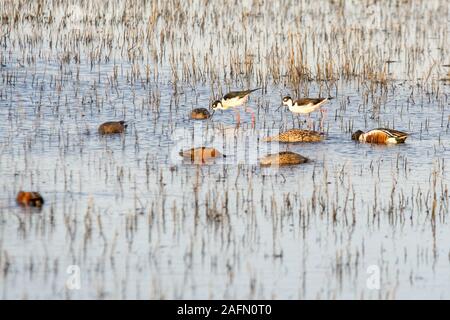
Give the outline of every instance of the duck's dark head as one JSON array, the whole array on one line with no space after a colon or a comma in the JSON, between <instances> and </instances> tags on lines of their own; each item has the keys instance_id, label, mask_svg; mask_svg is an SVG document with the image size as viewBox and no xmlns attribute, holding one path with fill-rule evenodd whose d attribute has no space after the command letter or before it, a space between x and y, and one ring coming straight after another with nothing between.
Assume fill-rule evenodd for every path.
<instances>
[{"instance_id":1,"label":"duck's dark head","mask_svg":"<svg viewBox=\"0 0 450 320\"><path fill-rule=\"evenodd\" d=\"M351 137L352 140L359 141L360 136L363 134L364 134L364 132L360 130L359 130L355 132L354 132Z\"/></svg>"}]
</instances>

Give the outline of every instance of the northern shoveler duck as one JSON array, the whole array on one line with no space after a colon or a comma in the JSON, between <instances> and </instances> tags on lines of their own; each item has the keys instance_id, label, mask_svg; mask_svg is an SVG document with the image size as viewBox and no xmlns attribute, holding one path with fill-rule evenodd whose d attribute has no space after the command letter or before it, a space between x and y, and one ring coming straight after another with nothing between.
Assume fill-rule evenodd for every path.
<instances>
[{"instance_id":1,"label":"northern shoveler duck","mask_svg":"<svg viewBox=\"0 0 450 320\"><path fill-rule=\"evenodd\" d=\"M353 133L351 138L354 140L364 142L380 144L391 144L404 143L408 136L408 134L403 132L392 129L382 128L378 128L365 132L359 130Z\"/></svg>"},{"instance_id":2,"label":"northern shoveler duck","mask_svg":"<svg viewBox=\"0 0 450 320\"><path fill-rule=\"evenodd\" d=\"M106 122L100 125L98 129L99 134L114 134L123 133L127 127L127 124L123 121L113 121L109 122Z\"/></svg>"},{"instance_id":3,"label":"northern shoveler duck","mask_svg":"<svg viewBox=\"0 0 450 320\"><path fill-rule=\"evenodd\" d=\"M327 102L329 98L303 98L294 100L289 96L285 96L282 100L282 104L288 107L290 111L296 114L307 114L310 121L310 114L315 111L320 110L321 114L322 112L321 128L323 128L324 114L326 111L320 107Z\"/></svg>"},{"instance_id":4,"label":"northern shoveler duck","mask_svg":"<svg viewBox=\"0 0 450 320\"><path fill-rule=\"evenodd\" d=\"M37 192L31 192L19 191L16 197L16 202L20 205L27 207L31 206L36 207L41 207L44 203L43 197Z\"/></svg>"},{"instance_id":5,"label":"northern shoveler duck","mask_svg":"<svg viewBox=\"0 0 450 320\"><path fill-rule=\"evenodd\" d=\"M260 165L263 166L279 166L296 165L308 162L310 160L309 159L299 154L293 152L287 151L267 155L260 159Z\"/></svg>"},{"instance_id":6,"label":"northern shoveler duck","mask_svg":"<svg viewBox=\"0 0 450 320\"><path fill-rule=\"evenodd\" d=\"M318 142L324 140L324 135L317 131L297 129L291 129L276 135L263 139L268 142L274 141L283 142L289 143L302 142Z\"/></svg>"},{"instance_id":7,"label":"northern shoveler duck","mask_svg":"<svg viewBox=\"0 0 450 320\"><path fill-rule=\"evenodd\" d=\"M241 91L236 91L230 92L223 96L224 97L220 100L213 101L212 108L213 111L220 110L226 110L232 108L240 107L246 103L250 94L255 91L261 88L254 89ZM254 112L250 109L246 107L244 112L250 112L252 119L252 126L254 126L255 119ZM236 109L237 112L236 117L236 121L239 126L240 120L240 115L238 110Z\"/></svg>"},{"instance_id":8,"label":"northern shoveler duck","mask_svg":"<svg viewBox=\"0 0 450 320\"><path fill-rule=\"evenodd\" d=\"M187 150L183 150L179 152L179 155L184 158L196 163L203 163L208 160L211 159L221 157L227 157L214 148L204 147L199 147L197 148L192 148Z\"/></svg>"},{"instance_id":9,"label":"northern shoveler duck","mask_svg":"<svg viewBox=\"0 0 450 320\"><path fill-rule=\"evenodd\" d=\"M205 108L196 108L191 111L191 118L197 120L201 120L208 119L210 116L210 112Z\"/></svg>"}]
</instances>

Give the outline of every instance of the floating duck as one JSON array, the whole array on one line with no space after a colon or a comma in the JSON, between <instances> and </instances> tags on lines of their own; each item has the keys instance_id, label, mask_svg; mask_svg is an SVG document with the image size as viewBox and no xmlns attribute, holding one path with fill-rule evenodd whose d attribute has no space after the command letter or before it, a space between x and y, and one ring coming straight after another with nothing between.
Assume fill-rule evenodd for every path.
<instances>
[{"instance_id":1,"label":"floating duck","mask_svg":"<svg viewBox=\"0 0 450 320\"><path fill-rule=\"evenodd\" d=\"M188 159L193 162L198 162L203 163L207 160L220 157L227 157L214 148L204 147L199 147L197 148L192 148L188 150L183 150L179 152L179 155L186 159Z\"/></svg>"},{"instance_id":2,"label":"floating duck","mask_svg":"<svg viewBox=\"0 0 450 320\"><path fill-rule=\"evenodd\" d=\"M114 134L123 133L127 127L127 124L123 121L113 121L109 122L106 122L100 125L98 129L99 134Z\"/></svg>"},{"instance_id":3,"label":"floating duck","mask_svg":"<svg viewBox=\"0 0 450 320\"><path fill-rule=\"evenodd\" d=\"M408 134L403 132L392 129L381 128L377 128L366 132L359 130L353 133L351 138L356 141L372 143L381 144L393 144L404 143L408 136Z\"/></svg>"},{"instance_id":4,"label":"floating duck","mask_svg":"<svg viewBox=\"0 0 450 320\"><path fill-rule=\"evenodd\" d=\"M279 166L296 165L308 162L310 160L309 159L299 154L293 152L287 151L267 155L260 159L260 165L263 166Z\"/></svg>"},{"instance_id":5,"label":"floating duck","mask_svg":"<svg viewBox=\"0 0 450 320\"><path fill-rule=\"evenodd\" d=\"M191 114L191 118L197 120L201 120L208 119L211 115L209 111L205 108L196 108L192 110Z\"/></svg>"},{"instance_id":6,"label":"floating duck","mask_svg":"<svg viewBox=\"0 0 450 320\"><path fill-rule=\"evenodd\" d=\"M43 197L37 192L31 192L19 191L16 198L16 202L20 205L28 207L30 206L37 207L41 207L44 203Z\"/></svg>"},{"instance_id":7,"label":"floating duck","mask_svg":"<svg viewBox=\"0 0 450 320\"><path fill-rule=\"evenodd\" d=\"M268 142L275 141L288 143L303 142L318 142L324 140L324 135L317 131L297 129L291 129L276 135L264 138L264 141Z\"/></svg>"}]
</instances>

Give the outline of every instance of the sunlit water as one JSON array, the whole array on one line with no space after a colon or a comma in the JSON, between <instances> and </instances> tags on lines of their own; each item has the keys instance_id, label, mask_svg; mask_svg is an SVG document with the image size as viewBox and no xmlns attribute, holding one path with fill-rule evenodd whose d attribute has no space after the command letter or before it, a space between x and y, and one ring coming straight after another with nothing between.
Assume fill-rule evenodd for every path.
<instances>
[{"instance_id":1,"label":"sunlit water","mask_svg":"<svg viewBox=\"0 0 450 320\"><path fill-rule=\"evenodd\" d=\"M380 62L390 54L397 54L386 86L356 79L302 82L300 89L267 76L265 86L255 77L230 81L219 74L217 82L174 79L169 55L185 51L194 40L167 42L165 56L160 62L157 76L144 77L149 62L154 67L150 49L143 45L144 59L130 62L117 46L113 48L114 57L91 65L88 54L98 43L79 44L81 63L60 63L63 50L48 46L52 28L41 26L42 40L24 49L11 39L1 42L0 149L0 296L5 299L40 298L212 299L261 298L293 299L394 298L448 298L450 294L450 237L448 221L448 187L447 160L450 154L448 82L440 81L448 55L448 20L443 12L437 15L447 26L435 21L435 38L420 33L430 12L426 10L415 33L407 33L398 40L408 49L410 36L422 39L420 45L430 49L415 66L417 70L409 74L404 51L379 54ZM288 110L279 107L283 95L307 91L310 96L331 96L325 120L327 139L321 143L284 145L262 142L263 137L291 127L305 127L304 118L293 117ZM240 30L240 24L213 28L210 13L213 9L196 2L183 9L191 17L198 8L207 16L205 34L191 34L199 42L186 54L206 56L210 44L220 40L227 28L238 28L249 42L250 51L263 44L263 52L285 37L269 30L283 30L282 18L270 19L285 6L265 4L254 9L253 32ZM248 105L256 112L256 128L250 128L250 116L241 112L242 125L236 129L232 112L217 112L210 121L193 121L188 118L193 107L208 107L218 91L261 86L265 88L252 94ZM405 145L377 146L353 143L350 132L382 126L410 132ZM308 164L286 168L259 168L258 157L274 150L293 150L313 160ZM179 149L203 145L214 146L228 156L203 166L186 163L178 156ZM21 189L40 191L46 202L42 210L22 209L15 204L16 192ZM392 14L381 20L377 14L388 8L373 6L374 22L367 27L366 17L356 15L362 8L349 6L347 24L354 23L365 29L392 19ZM103 138L96 133L100 122L123 119L130 121L126 134ZM307 30L315 29L314 16L318 11L323 18L331 3L321 8L295 12ZM211 61L242 54L243 44L236 50L213 51ZM387 51L395 37L388 35L369 38ZM68 285L70 266L76 266L81 280L79 288ZM305 34L309 56L315 57L314 41ZM118 43L124 26L108 31ZM23 32L17 25L12 33L12 39L24 39ZM319 40L330 27L326 24L317 30ZM433 62L437 63L427 82L423 80ZM433 6L449 10L443 2L431 2ZM109 8L106 15L116 16L118 8ZM136 67L141 73L140 79L131 79ZM264 69L265 63L260 61L254 67ZM165 26L160 21L156 34ZM23 31L31 25L24 20ZM337 25L344 28L336 13ZM316 126L320 117L312 115ZM84 26L77 19L72 25ZM174 24L174 32L183 28Z\"/></svg>"}]
</instances>

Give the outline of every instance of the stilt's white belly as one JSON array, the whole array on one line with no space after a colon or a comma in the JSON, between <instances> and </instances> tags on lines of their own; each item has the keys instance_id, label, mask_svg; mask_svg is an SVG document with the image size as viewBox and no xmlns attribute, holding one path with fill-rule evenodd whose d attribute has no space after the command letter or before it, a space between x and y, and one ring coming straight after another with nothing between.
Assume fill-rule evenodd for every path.
<instances>
[{"instance_id":1,"label":"stilt's white belly","mask_svg":"<svg viewBox=\"0 0 450 320\"><path fill-rule=\"evenodd\" d=\"M325 100L317 104L313 104L311 103L307 105L303 105L299 106L300 105L294 105L290 107L289 108L290 111L294 113L307 114L308 114L317 110L321 107L321 105L325 103L328 100Z\"/></svg>"},{"instance_id":2,"label":"stilt's white belly","mask_svg":"<svg viewBox=\"0 0 450 320\"><path fill-rule=\"evenodd\" d=\"M243 98L235 97L236 98L229 99L225 101L222 101L222 105L226 108L237 107L242 105L246 102L247 98L248 97Z\"/></svg>"},{"instance_id":3,"label":"stilt's white belly","mask_svg":"<svg viewBox=\"0 0 450 320\"><path fill-rule=\"evenodd\" d=\"M307 105L301 105L303 106L294 105L290 107L289 108L290 111L294 113L307 114L308 114L316 110L321 107L318 105L309 104Z\"/></svg>"}]
</instances>

